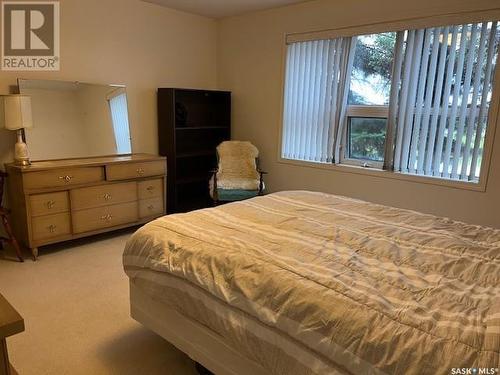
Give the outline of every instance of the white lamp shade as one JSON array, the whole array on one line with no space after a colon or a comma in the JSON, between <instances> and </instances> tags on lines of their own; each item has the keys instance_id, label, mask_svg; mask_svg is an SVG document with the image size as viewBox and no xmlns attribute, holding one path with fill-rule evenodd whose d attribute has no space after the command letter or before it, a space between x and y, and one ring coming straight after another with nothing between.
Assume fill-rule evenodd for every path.
<instances>
[{"instance_id":1,"label":"white lamp shade","mask_svg":"<svg viewBox=\"0 0 500 375\"><path fill-rule=\"evenodd\" d=\"M32 128L33 126L31 106L31 97L24 95L8 95L0 97L0 126L2 126L9 130L18 130L24 128Z\"/></svg>"}]
</instances>

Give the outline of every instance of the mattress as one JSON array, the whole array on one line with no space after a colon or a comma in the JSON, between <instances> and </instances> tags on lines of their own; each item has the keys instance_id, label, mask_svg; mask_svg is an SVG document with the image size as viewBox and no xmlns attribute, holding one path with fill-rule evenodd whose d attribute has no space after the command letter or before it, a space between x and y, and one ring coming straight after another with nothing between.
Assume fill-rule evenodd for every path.
<instances>
[{"instance_id":1,"label":"mattress","mask_svg":"<svg viewBox=\"0 0 500 375\"><path fill-rule=\"evenodd\" d=\"M135 285L180 313L219 334L243 355L257 362L271 374L425 374L448 373L461 368L499 368L500 361L500 231L406 210L398 209L328 194L303 191L289 191L184 214L171 215L156 220L139 229L127 243L123 258L125 271Z\"/></svg>"}]
</instances>

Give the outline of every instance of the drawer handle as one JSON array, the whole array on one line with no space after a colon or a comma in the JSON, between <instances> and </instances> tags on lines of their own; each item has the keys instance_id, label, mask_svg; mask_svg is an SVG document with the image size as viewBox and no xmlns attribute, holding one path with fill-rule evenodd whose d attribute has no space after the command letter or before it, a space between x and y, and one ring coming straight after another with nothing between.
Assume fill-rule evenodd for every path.
<instances>
[{"instance_id":1,"label":"drawer handle","mask_svg":"<svg viewBox=\"0 0 500 375\"><path fill-rule=\"evenodd\" d=\"M70 175L67 175L63 176L59 176L60 181L61 180L64 180L66 182L70 182L73 178L74 177Z\"/></svg>"},{"instance_id":2,"label":"drawer handle","mask_svg":"<svg viewBox=\"0 0 500 375\"><path fill-rule=\"evenodd\" d=\"M154 189L154 187L152 186L148 186L146 189L147 191L152 192Z\"/></svg>"},{"instance_id":3,"label":"drawer handle","mask_svg":"<svg viewBox=\"0 0 500 375\"><path fill-rule=\"evenodd\" d=\"M104 215L100 217L101 220L109 222L113 217L111 214L106 214L108 215Z\"/></svg>"},{"instance_id":4,"label":"drawer handle","mask_svg":"<svg viewBox=\"0 0 500 375\"><path fill-rule=\"evenodd\" d=\"M135 171L140 175L143 175L145 171L144 170L143 168L139 168Z\"/></svg>"},{"instance_id":5,"label":"drawer handle","mask_svg":"<svg viewBox=\"0 0 500 375\"><path fill-rule=\"evenodd\" d=\"M52 209L56 203L55 201L51 200L50 200L46 202L46 205L48 209Z\"/></svg>"},{"instance_id":6,"label":"drawer handle","mask_svg":"<svg viewBox=\"0 0 500 375\"><path fill-rule=\"evenodd\" d=\"M104 200L108 201L113 197L109 194L107 193L103 195Z\"/></svg>"},{"instance_id":7,"label":"drawer handle","mask_svg":"<svg viewBox=\"0 0 500 375\"><path fill-rule=\"evenodd\" d=\"M48 229L50 233L54 233L56 231L57 227L56 225L50 225L49 224Z\"/></svg>"},{"instance_id":8,"label":"drawer handle","mask_svg":"<svg viewBox=\"0 0 500 375\"><path fill-rule=\"evenodd\" d=\"M149 210L153 210L154 209L154 205L150 205L147 207Z\"/></svg>"}]
</instances>

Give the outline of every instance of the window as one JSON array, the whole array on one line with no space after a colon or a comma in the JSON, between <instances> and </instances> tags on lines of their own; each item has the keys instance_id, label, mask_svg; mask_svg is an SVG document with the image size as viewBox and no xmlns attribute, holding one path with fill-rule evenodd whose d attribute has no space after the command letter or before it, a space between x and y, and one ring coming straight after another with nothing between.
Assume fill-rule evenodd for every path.
<instances>
[{"instance_id":1,"label":"window","mask_svg":"<svg viewBox=\"0 0 500 375\"><path fill-rule=\"evenodd\" d=\"M118 89L111 94L108 98L116 144L118 154L127 154L131 153L130 131L129 128L128 116L127 97L124 89Z\"/></svg>"},{"instance_id":2,"label":"window","mask_svg":"<svg viewBox=\"0 0 500 375\"><path fill-rule=\"evenodd\" d=\"M356 46L354 50L354 59L350 79L348 104L353 105L375 105L388 106L389 102L392 72L396 34L394 31L388 33L384 33L360 36L356 38Z\"/></svg>"},{"instance_id":3,"label":"window","mask_svg":"<svg viewBox=\"0 0 500 375\"><path fill-rule=\"evenodd\" d=\"M367 166L375 166L381 168L383 165L388 112L388 106L349 105L347 112L347 124L345 144L345 149L341 156L341 163Z\"/></svg>"},{"instance_id":4,"label":"window","mask_svg":"<svg viewBox=\"0 0 500 375\"><path fill-rule=\"evenodd\" d=\"M347 111L345 142L340 147L344 151L340 153L341 163L382 168L384 159L384 152L390 92L396 33L390 32L377 34L358 36L355 40L354 57L352 69L350 73L348 104Z\"/></svg>"},{"instance_id":5,"label":"window","mask_svg":"<svg viewBox=\"0 0 500 375\"><path fill-rule=\"evenodd\" d=\"M348 164L392 170L396 172L475 182L479 180L485 140L500 33L496 22L478 23L320 40L293 41L288 44L285 79L282 154L282 158L325 163Z\"/></svg>"}]
</instances>

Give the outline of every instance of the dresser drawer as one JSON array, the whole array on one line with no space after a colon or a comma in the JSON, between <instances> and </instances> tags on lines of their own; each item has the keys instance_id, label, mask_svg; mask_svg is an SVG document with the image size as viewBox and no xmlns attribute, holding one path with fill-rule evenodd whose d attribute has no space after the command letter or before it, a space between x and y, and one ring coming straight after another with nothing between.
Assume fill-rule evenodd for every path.
<instances>
[{"instance_id":1,"label":"dresser drawer","mask_svg":"<svg viewBox=\"0 0 500 375\"><path fill-rule=\"evenodd\" d=\"M139 202L139 218L143 218L162 215L164 211L164 207L163 198L156 198L141 200Z\"/></svg>"},{"instance_id":2,"label":"dresser drawer","mask_svg":"<svg viewBox=\"0 0 500 375\"><path fill-rule=\"evenodd\" d=\"M30 195L29 197L30 207L31 216L35 216L46 215L65 212L69 211L69 205L68 194L67 190L62 192Z\"/></svg>"},{"instance_id":3,"label":"dresser drawer","mask_svg":"<svg viewBox=\"0 0 500 375\"><path fill-rule=\"evenodd\" d=\"M132 223L138 221L138 204L136 200L135 202L125 203L114 205L82 210L73 212L73 233L79 233L111 227L123 224Z\"/></svg>"},{"instance_id":4,"label":"dresser drawer","mask_svg":"<svg viewBox=\"0 0 500 375\"><path fill-rule=\"evenodd\" d=\"M70 213L59 213L61 214L56 214L36 217L32 218L32 236L34 241L44 240L71 234Z\"/></svg>"},{"instance_id":5,"label":"dresser drawer","mask_svg":"<svg viewBox=\"0 0 500 375\"><path fill-rule=\"evenodd\" d=\"M164 193L163 194L163 190L164 184L163 179L156 179L143 181L138 182L138 193L139 199L147 199L151 198L162 197Z\"/></svg>"},{"instance_id":6,"label":"dresser drawer","mask_svg":"<svg viewBox=\"0 0 500 375\"><path fill-rule=\"evenodd\" d=\"M109 184L85 188L73 189L70 193L72 210L76 210L111 205L120 203L131 202L137 200L137 186L136 182L126 182L128 183Z\"/></svg>"},{"instance_id":7,"label":"dresser drawer","mask_svg":"<svg viewBox=\"0 0 500 375\"><path fill-rule=\"evenodd\" d=\"M165 175L166 163L163 159L159 161L144 162L130 163L126 163L110 165L106 165L106 172L107 180L120 180L151 176Z\"/></svg>"},{"instance_id":8,"label":"dresser drawer","mask_svg":"<svg viewBox=\"0 0 500 375\"><path fill-rule=\"evenodd\" d=\"M79 184L98 182L104 180L104 171L102 167L86 167L84 168L63 169L42 171L27 173L24 176L24 185L25 189L49 188L54 187L69 186Z\"/></svg>"}]
</instances>

